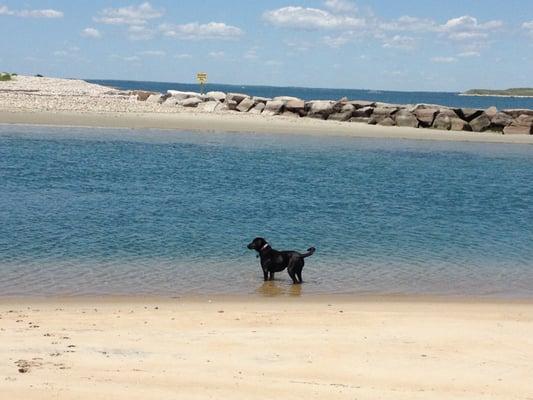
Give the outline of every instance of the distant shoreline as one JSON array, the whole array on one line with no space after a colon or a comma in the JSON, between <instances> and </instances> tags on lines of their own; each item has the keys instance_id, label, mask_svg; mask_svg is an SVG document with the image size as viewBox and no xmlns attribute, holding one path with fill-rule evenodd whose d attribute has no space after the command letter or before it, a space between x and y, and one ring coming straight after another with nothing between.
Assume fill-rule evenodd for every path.
<instances>
[{"instance_id":1,"label":"distant shoreline","mask_svg":"<svg viewBox=\"0 0 533 400\"><path fill-rule=\"evenodd\" d=\"M493 97L512 98L533 98L533 95L516 95L496 94L476 94L462 93L457 94L460 96L485 97Z\"/></svg>"}]
</instances>

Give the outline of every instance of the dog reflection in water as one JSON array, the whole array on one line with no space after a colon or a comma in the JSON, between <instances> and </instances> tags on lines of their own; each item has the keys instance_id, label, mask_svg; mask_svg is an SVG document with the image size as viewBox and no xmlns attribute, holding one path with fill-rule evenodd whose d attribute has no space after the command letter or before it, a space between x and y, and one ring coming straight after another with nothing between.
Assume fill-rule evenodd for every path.
<instances>
[{"instance_id":1,"label":"dog reflection in water","mask_svg":"<svg viewBox=\"0 0 533 400\"><path fill-rule=\"evenodd\" d=\"M302 285L291 285L281 284L280 282L272 281L264 281L256 290L257 293L261 295L266 297L289 296L302 296Z\"/></svg>"}]
</instances>

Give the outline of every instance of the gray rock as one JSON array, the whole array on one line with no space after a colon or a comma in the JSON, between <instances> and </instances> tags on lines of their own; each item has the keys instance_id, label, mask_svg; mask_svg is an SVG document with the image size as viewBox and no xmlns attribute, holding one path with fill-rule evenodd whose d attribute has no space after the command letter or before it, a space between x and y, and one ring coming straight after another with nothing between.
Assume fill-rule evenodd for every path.
<instances>
[{"instance_id":1,"label":"gray rock","mask_svg":"<svg viewBox=\"0 0 533 400\"><path fill-rule=\"evenodd\" d=\"M255 106L255 102L251 97L250 99L249 97L244 99L237 105L236 109L241 112L248 112L251 108Z\"/></svg>"},{"instance_id":2,"label":"gray rock","mask_svg":"<svg viewBox=\"0 0 533 400\"><path fill-rule=\"evenodd\" d=\"M230 101L234 101L238 104L239 103L246 98L250 97L249 96L245 94L237 93L228 93L226 96L226 100L224 101L232 100Z\"/></svg>"},{"instance_id":3,"label":"gray rock","mask_svg":"<svg viewBox=\"0 0 533 400\"><path fill-rule=\"evenodd\" d=\"M177 106L180 100L176 98L172 97L171 97L167 99L162 103L163 106L168 107L173 107Z\"/></svg>"},{"instance_id":4,"label":"gray rock","mask_svg":"<svg viewBox=\"0 0 533 400\"><path fill-rule=\"evenodd\" d=\"M208 100L212 100L221 102L225 100L226 96L226 93L219 91L211 91L205 94Z\"/></svg>"},{"instance_id":5,"label":"gray rock","mask_svg":"<svg viewBox=\"0 0 533 400\"><path fill-rule=\"evenodd\" d=\"M352 112L353 117L358 118L366 118L371 116L374 110L374 108L369 106L365 107L359 108Z\"/></svg>"},{"instance_id":6,"label":"gray rock","mask_svg":"<svg viewBox=\"0 0 533 400\"><path fill-rule=\"evenodd\" d=\"M489 129L491 125L491 121L489 117L483 112L478 116L470 121L470 125L473 131L476 132L483 132Z\"/></svg>"},{"instance_id":7,"label":"gray rock","mask_svg":"<svg viewBox=\"0 0 533 400\"><path fill-rule=\"evenodd\" d=\"M382 121L387 118L391 118L392 121L392 118L393 114L397 112L399 108L393 107L377 107L373 109L373 112L371 117L370 124L378 124Z\"/></svg>"},{"instance_id":8,"label":"gray rock","mask_svg":"<svg viewBox=\"0 0 533 400\"><path fill-rule=\"evenodd\" d=\"M492 127L500 128L504 129L502 128L509 125L513 122L513 117L507 114L502 112L499 112L491 118Z\"/></svg>"},{"instance_id":9,"label":"gray rock","mask_svg":"<svg viewBox=\"0 0 533 400\"><path fill-rule=\"evenodd\" d=\"M455 131L472 131L472 129L469 123L460 118L456 117L452 118L450 118L451 123L451 127L450 130Z\"/></svg>"},{"instance_id":10,"label":"gray rock","mask_svg":"<svg viewBox=\"0 0 533 400\"><path fill-rule=\"evenodd\" d=\"M168 90L167 93L176 98L180 100L182 100L194 97L197 98L201 98L204 96L199 93L195 92L188 92L173 90Z\"/></svg>"},{"instance_id":11,"label":"gray rock","mask_svg":"<svg viewBox=\"0 0 533 400\"><path fill-rule=\"evenodd\" d=\"M370 120L370 118L368 117L353 117L348 121L351 122L360 123L364 123L368 124Z\"/></svg>"},{"instance_id":12,"label":"gray rock","mask_svg":"<svg viewBox=\"0 0 533 400\"><path fill-rule=\"evenodd\" d=\"M346 104L343 104L340 110L340 112L351 112L355 111L355 106L353 104L349 103L344 103Z\"/></svg>"},{"instance_id":13,"label":"gray rock","mask_svg":"<svg viewBox=\"0 0 533 400\"><path fill-rule=\"evenodd\" d=\"M533 126L527 127L528 126L523 126L511 124L503 129L503 133L507 135L510 134L516 134L533 135Z\"/></svg>"},{"instance_id":14,"label":"gray rock","mask_svg":"<svg viewBox=\"0 0 533 400\"><path fill-rule=\"evenodd\" d=\"M419 126L419 122L417 118L417 117L407 110L404 109L397 112L394 116L395 121L397 126L406 127L412 127L416 128Z\"/></svg>"},{"instance_id":15,"label":"gray rock","mask_svg":"<svg viewBox=\"0 0 533 400\"><path fill-rule=\"evenodd\" d=\"M453 110L449 108L439 108L439 115L445 115L451 118L456 118L458 117L457 113Z\"/></svg>"},{"instance_id":16,"label":"gray rock","mask_svg":"<svg viewBox=\"0 0 533 400\"><path fill-rule=\"evenodd\" d=\"M509 115L513 117L513 118L517 118L521 115L526 115L533 116L533 110L527 109L507 109L503 110L504 113Z\"/></svg>"},{"instance_id":17,"label":"gray rock","mask_svg":"<svg viewBox=\"0 0 533 400\"><path fill-rule=\"evenodd\" d=\"M283 110L284 106L284 102L282 101L276 101L272 100L267 102L264 109L262 113L262 115L269 115L271 116L280 114Z\"/></svg>"},{"instance_id":18,"label":"gray rock","mask_svg":"<svg viewBox=\"0 0 533 400\"><path fill-rule=\"evenodd\" d=\"M451 117L448 115L439 113L435 118L435 119L432 125L432 128L442 130L450 130L451 128ZM453 117L456 118L458 117Z\"/></svg>"},{"instance_id":19,"label":"gray rock","mask_svg":"<svg viewBox=\"0 0 533 400\"><path fill-rule=\"evenodd\" d=\"M386 117L377 123L377 125L384 126L393 126L395 125L395 121L390 117Z\"/></svg>"},{"instance_id":20,"label":"gray rock","mask_svg":"<svg viewBox=\"0 0 533 400\"><path fill-rule=\"evenodd\" d=\"M267 101L271 101L273 99L264 97L252 96L253 100L257 103L261 102L266 104Z\"/></svg>"},{"instance_id":21,"label":"gray rock","mask_svg":"<svg viewBox=\"0 0 533 400\"><path fill-rule=\"evenodd\" d=\"M424 127L428 127L432 126L436 116L438 112L438 109L434 108L418 108L413 111L414 114L420 123L420 126Z\"/></svg>"},{"instance_id":22,"label":"gray rock","mask_svg":"<svg viewBox=\"0 0 533 400\"><path fill-rule=\"evenodd\" d=\"M184 107L197 107L198 105L199 104L203 102L204 101L200 99L195 97L191 97L186 99L180 100L179 99L178 104Z\"/></svg>"},{"instance_id":23,"label":"gray rock","mask_svg":"<svg viewBox=\"0 0 533 400\"><path fill-rule=\"evenodd\" d=\"M336 113L329 114L328 120L343 121L349 121L352 116L352 111L346 111L342 112L343 111Z\"/></svg>"},{"instance_id":24,"label":"gray rock","mask_svg":"<svg viewBox=\"0 0 533 400\"><path fill-rule=\"evenodd\" d=\"M498 113L498 109L496 107L492 106L485 110L485 114L492 120L496 115Z\"/></svg>"},{"instance_id":25,"label":"gray rock","mask_svg":"<svg viewBox=\"0 0 533 400\"><path fill-rule=\"evenodd\" d=\"M281 101L285 102L294 101L302 101L300 98L288 96L278 96L273 98L274 101Z\"/></svg>"},{"instance_id":26,"label":"gray rock","mask_svg":"<svg viewBox=\"0 0 533 400\"><path fill-rule=\"evenodd\" d=\"M456 114L462 119L468 122L470 122L480 116L483 112L483 110L467 108L460 108L455 110Z\"/></svg>"},{"instance_id":27,"label":"gray rock","mask_svg":"<svg viewBox=\"0 0 533 400\"><path fill-rule=\"evenodd\" d=\"M307 115L308 117L315 118L327 119L328 116L334 112L335 112L335 108L336 102L332 101L312 101L308 103L309 107L309 111Z\"/></svg>"},{"instance_id":28,"label":"gray rock","mask_svg":"<svg viewBox=\"0 0 533 400\"><path fill-rule=\"evenodd\" d=\"M290 100L286 101L285 106L286 109L293 111L300 111L305 109L305 102L302 100L297 99L293 100Z\"/></svg>"},{"instance_id":29,"label":"gray rock","mask_svg":"<svg viewBox=\"0 0 533 400\"><path fill-rule=\"evenodd\" d=\"M160 94L151 94L146 100L147 103L159 103L161 101L162 95Z\"/></svg>"},{"instance_id":30,"label":"gray rock","mask_svg":"<svg viewBox=\"0 0 533 400\"><path fill-rule=\"evenodd\" d=\"M198 104L197 108L199 111L208 112L213 112L222 104L217 100L208 100L210 101L203 102L199 104Z\"/></svg>"},{"instance_id":31,"label":"gray rock","mask_svg":"<svg viewBox=\"0 0 533 400\"><path fill-rule=\"evenodd\" d=\"M349 101L350 105L351 104L357 109L368 107L375 107L376 105L376 103L375 102L360 100L355 100L353 101Z\"/></svg>"},{"instance_id":32,"label":"gray rock","mask_svg":"<svg viewBox=\"0 0 533 400\"><path fill-rule=\"evenodd\" d=\"M140 101L145 101L152 95L156 94L155 92L141 91L132 91L131 94L137 96L137 100Z\"/></svg>"},{"instance_id":33,"label":"gray rock","mask_svg":"<svg viewBox=\"0 0 533 400\"><path fill-rule=\"evenodd\" d=\"M252 114L261 114L265 108L266 107L265 103L261 102L258 102L253 108L249 110L249 113Z\"/></svg>"}]
</instances>

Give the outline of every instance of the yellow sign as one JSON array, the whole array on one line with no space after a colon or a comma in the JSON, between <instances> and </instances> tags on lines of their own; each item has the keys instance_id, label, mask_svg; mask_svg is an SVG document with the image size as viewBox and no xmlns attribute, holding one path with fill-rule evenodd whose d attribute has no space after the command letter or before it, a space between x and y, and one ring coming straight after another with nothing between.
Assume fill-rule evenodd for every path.
<instances>
[{"instance_id":1,"label":"yellow sign","mask_svg":"<svg viewBox=\"0 0 533 400\"><path fill-rule=\"evenodd\" d=\"M205 84L207 81L207 73L203 72L198 72L196 76L197 79L200 84Z\"/></svg>"}]
</instances>

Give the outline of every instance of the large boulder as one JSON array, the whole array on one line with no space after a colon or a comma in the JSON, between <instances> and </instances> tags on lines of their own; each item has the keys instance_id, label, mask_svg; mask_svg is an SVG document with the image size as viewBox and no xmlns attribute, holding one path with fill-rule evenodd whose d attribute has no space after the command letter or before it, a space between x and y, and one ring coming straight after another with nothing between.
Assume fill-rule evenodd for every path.
<instances>
[{"instance_id":1,"label":"large boulder","mask_svg":"<svg viewBox=\"0 0 533 400\"><path fill-rule=\"evenodd\" d=\"M451 123L451 127L450 130L455 131L472 131L472 129L469 123L462 119L457 117L454 117L450 118Z\"/></svg>"},{"instance_id":2,"label":"large boulder","mask_svg":"<svg viewBox=\"0 0 533 400\"><path fill-rule=\"evenodd\" d=\"M533 110L527 109L506 109L502 111L514 118L518 118L521 115L526 115L533 116Z\"/></svg>"},{"instance_id":3,"label":"large boulder","mask_svg":"<svg viewBox=\"0 0 533 400\"><path fill-rule=\"evenodd\" d=\"M272 100L267 102L263 111L262 114L263 115L271 116L280 114L283 110L284 106L284 102L282 101L276 101Z\"/></svg>"},{"instance_id":4,"label":"large boulder","mask_svg":"<svg viewBox=\"0 0 533 400\"><path fill-rule=\"evenodd\" d=\"M265 103L272 100L271 98L255 96L252 96L253 100L257 103Z\"/></svg>"},{"instance_id":5,"label":"large boulder","mask_svg":"<svg viewBox=\"0 0 533 400\"><path fill-rule=\"evenodd\" d=\"M162 98L162 95L160 94L152 94L146 99L146 103L160 103Z\"/></svg>"},{"instance_id":6,"label":"large boulder","mask_svg":"<svg viewBox=\"0 0 533 400\"><path fill-rule=\"evenodd\" d=\"M494 106L491 106L484 111L487 116L492 120L497 114L498 113L498 109Z\"/></svg>"},{"instance_id":7,"label":"large boulder","mask_svg":"<svg viewBox=\"0 0 533 400\"><path fill-rule=\"evenodd\" d=\"M505 127L509 125L513 122L513 117L512 117L508 114L501 112L497 112L491 119L491 123L492 127L501 130Z\"/></svg>"},{"instance_id":8,"label":"large boulder","mask_svg":"<svg viewBox=\"0 0 533 400\"><path fill-rule=\"evenodd\" d=\"M371 101L358 100L354 100L349 102L351 104L357 109L368 107L375 107L376 105L376 103Z\"/></svg>"},{"instance_id":9,"label":"large boulder","mask_svg":"<svg viewBox=\"0 0 533 400\"><path fill-rule=\"evenodd\" d=\"M255 105L255 101L251 98L249 97L244 99L237 105L236 109L241 112L247 112Z\"/></svg>"},{"instance_id":10,"label":"large boulder","mask_svg":"<svg viewBox=\"0 0 533 400\"><path fill-rule=\"evenodd\" d=\"M199 93L195 92L189 92L173 90L168 90L167 93L169 94L173 97L179 99L177 100L182 100L194 97L197 98L203 98L204 96Z\"/></svg>"},{"instance_id":11,"label":"large boulder","mask_svg":"<svg viewBox=\"0 0 533 400\"><path fill-rule=\"evenodd\" d=\"M433 123L438 112L438 109L434 108L420 108L422 109L417 109L413 112L422 127L428 127L432 126Z\"/></svg>"},{"instance_id":12,"label":"large boulder","mask_svg":"<svg viewBox=\"0 0 533 400\"><path fill-rule=\"evenodd\" d=\"M508 126L503 129L504 134L526 134L533 135L533 115L522 114L517 118Z\"/></svg>"},{"instance_id":13,"label":"large boulder","mask_svg":"<svg viewBox=\"0 0 533 400\"><path fill-rule=\"evenodd\" d=\"M419 124L419 122L416 116L407 110L403 109L399 111L394 115L394 119L395 121L397 126L406 127L411 127L418 128Z\"/></svg>"},{"instance_id":14,"label":"large boulder","mask_svg":"<svg viewBox=\"0 0 533 400\"><path fill-rule=\"evenodd\" d=\"M152 95L156 94L155 92L143 91L132 91L131 93L132 95L136 95L138 101L145 101Z\"/></svg>"},{"instance_id":15,"label":"large boulder","mask_svg":"<svg viewBox=\"0 0 533 400\"><path fill-rule=\"evenodd\" d=\"M213 101L223 102L224 101L226 97L226 93L219 91L211 91L205 94L208 100Z\"/></svg>"},{"instance_id":16,"label":"large boulder","mask_svg":"<svg viewBox=\"0 0 533 400\"><path fill-rule=\"evenodd\" d=\"M393 118L389 117L386 117L377 123L377 125L384 126L393 126L396 124Z\"/></svg>"},{"instance_id":17,"label":"large boulder","mask_svg":"<svg viewBox=\"0 0 533 400\"><path fill-rule=\"evenodd\" d=\"M399 108L395 107L377 107L373 109L373 111L369 124L379 124L379 123L387 118L389 118L394 122L392 118L393 114L397 112Z\"/></svg>"},{"instance_id":18,"label":"large boulder","mask_svg":"<svg viewBox=\"0 0 533 400\"><path fill-rule=\"evenodd\" d=\"M491 125L491 121L489 117L483 112L478 116L470 121L470 125L473 131L476 132L483 132L489 129Z\"/></svg>"},{"instance_id":19,"label":"large boulder","mask_svg":"<svg viewBox=\"0 0 533 400\"><path fill-rule=\"evenodd\" d=\"M442 130L450 130L451 128L452 122L452 118L458 118L456 117L451 117L445 113L441 114L440 112L435 118L432 125L432 128Z\"/></svg>"},{"instance_id":20,"label":"large boulder","mask_svg":"<svg viewBox=\"0 0 533 400\"><path fill-rule=\"evenodd\" d=\"M352 111L340 111L342 112L333 113L329 115L328 120L343 121L349 121L352 116Z\"/></svg>"},{"instance_id":21,"label":"large boulder","mask_svg":"<svg viewBox=\"0 0 533 400\"><path fill-rule=\"evenodd\" d=\"M323 119L327 119L329 115L335 112L335 108L336 102L332 101L323 101L312 101L308 103L309 111L307 115L309 117Z\"/></svg>"},{"instance_id":22,"label":"large boulder","mask_svg":"<svg viewBox=\"0 0 533 400\"><path fill-rule=\"evenodd\" d=\"M197 107L198 110L204 112L213 112L217 110L217 108L222 104L217 100L208 100L210 101L203 102L198 104Z\"/></svg>"},{"instance_id":23,"label":"large boulder","mask_svg":"<svg viewBox=\"0 0 533 400\"><path fill-rule=\"evenodd\" d=\"M260 102L258 102L253 108L249 110L249 113L252 114L261 114L265 108L266 107L266 103Z\"/></svg>"},{"instance_id":24,"label":"large boulder","mask_svg":"<svg viewBox=\"0 0 533 400\"><path fill-rule=\"evenodd\" d=\"M291 111L294 111L299 112L304 110L305 108L305 103L303 100L297 99L293 99L285 102L285 108Z\"/></svg>"},{"instance_id":25,"label":"large boulder","mask_svg":"<svg viewBox=\"0 0 533 400\"><path fill-rule=\"evenodd\" d=\"M367 118L371 116L374 110L374 108L369 106L366 107L358 108L353 111L352 114L354 118Z\"/></svg>"},{"instance_id":26,"label":"large boulder","mask_svg":"<svg viewBox=\"0 0 533 400\"><path fill-rule=\"evenodd\" d=\"M456 114L462 119L468 122L470 122L480 116L483 112L484 111L479 109L465 108L460 108L455 110Z\"/></svg>"},{"instance_id":27,"label":"large boulder","mask_svg":"<svg viewBox=\"0 0 533 400\"><path fill-rule=\"evenodd\" d=\"M204 101L200 99L195 97L192 97L178 101L178 104L184 107L197 107L198 105L199 104L203 102Z\"/></svg>"},{"instance_id":28,"label":"large boulder","mask_svg":"<svg viewBox=\"0 0 533 400\"><path fill-rule=\"evenodd\" d=\"M168 107L174 107L182 100L176 99L178 98L168 97L162 104L163 106Z\"/></svg>"},{"instance_id":29,"label":"large boulder","mask_svg":"<svg viewBox=\"0 0 533 400\"><path fill-rule=\"evenodd\" d=\"M250 97L249 96L245 94L237 93L228 93L226 96L226 100L224 101L234 101L238 104L239 103L246 98Z\"/></svg>"},{"instance_id":30,"label":"large boulder","mask_svg":"<svg viewBox=\"0 0 533 400\"><path fill-rule=\"evenodd\" d=\"M285 102L294 101L303 101L299 98L290 96L278 96L273 98L274 101L281 101Z\"/></svg>"}]
</instances>

